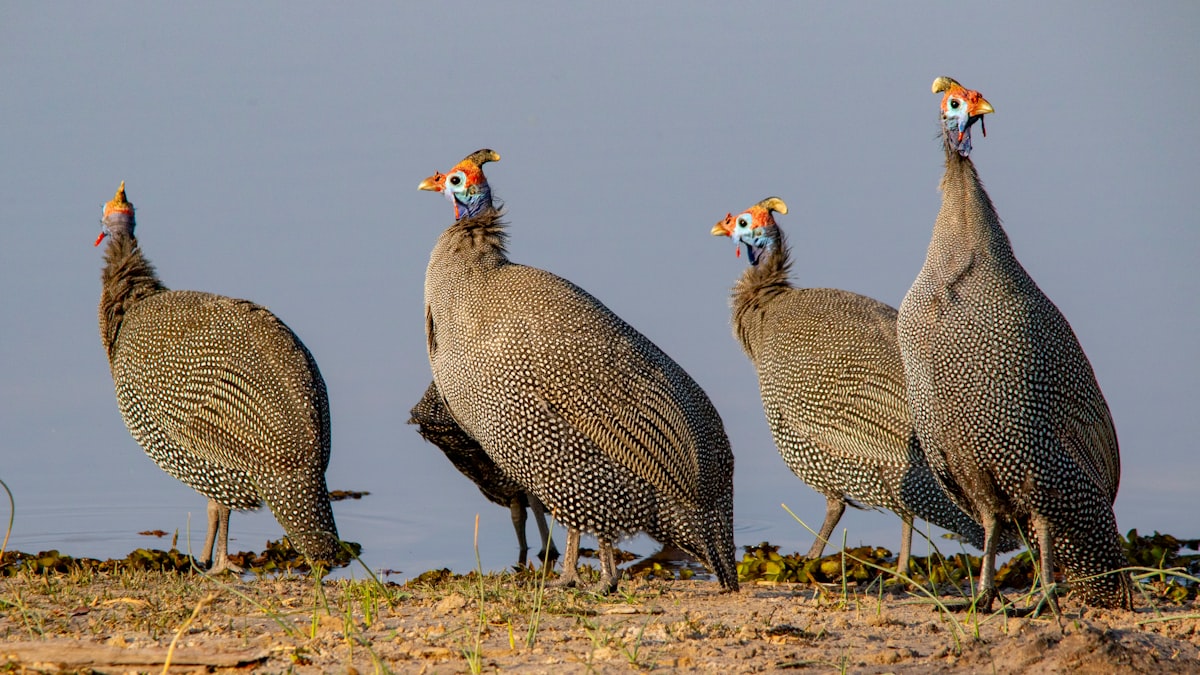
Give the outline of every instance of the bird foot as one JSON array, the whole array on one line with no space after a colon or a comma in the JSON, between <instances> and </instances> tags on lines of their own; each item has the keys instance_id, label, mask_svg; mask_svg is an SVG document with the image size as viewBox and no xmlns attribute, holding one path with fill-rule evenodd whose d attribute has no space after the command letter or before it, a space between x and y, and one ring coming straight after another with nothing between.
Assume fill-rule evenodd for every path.
<instances>
[{"instance_id":1,"label":"bird foot","mask_svg":"<svg viewBox=\"0 0 1200 675\"><path fill-rule=\"evenodd\" d=\"M581 581L577 573L570 573L565 571L560 574L559 578L546 583L546 588L557 588L561 589L568 588L574 588L581 585Z\"/></svg>"},{"instance_id":2,"label":"bird foot","mask_svg":"<svg viewBox=\"0 0 1200 675\"><path fill-rule=\"evenodd\" d=\"M610 577L603 577L596 583L589 588L590 593L601 596L606 596L612 593L616 592L621 575L621 573Z\"/></svg>"},{"instance_id":3,"label":"bird foot","mask_svg":"<svg viewBox=\"0 0 1200 675\"><path fill-rule=\"evenodd\" d=\"M1012 601L995 589L990 590L985 604L983 596L975 601L976 611L991 612L992 600L999 600L1001 608L997 611L1013 617L1023 617L1038 618L1048 606L1054 616L1061 620L1061 615L1057 601L1056 592L1056 585L1053 584L1044 590L1038 602L1033 607L1019 607Z\"/></svg>"},{"instance_id":4,"label":"bird foot","mask_svg":"<svg viewBox=\"0 0 1200 675\"><path fill-rule=\"evenodd\" d=\"M1032 607L1019 608L1013 607L1011 609L1006 607L1006 612L1017 617L1027 617L1036 618L1041 616L1042 612L1048 608L1053 615L1061 621L1061 613L1057 599L1057 584L1052 584L1047 587L1043 588L1043 592L1037 603Z\"/></svg>"},{"instance_id":5,"label":"bird foot","mask_svg":"<svg viewBox=\"0 0 1200 675\"><path fill-rule=\"evenodd\" d=\"M996 597L1000 594L994 588L988 590L973 598L957 602L947 602L942 604L948 611L955 612L967 612L972 611L985 613L991 611L991 607ZM1002 604L1008 604L1003 598L1002 599Z\"/></svg>"},{"instance_id":6,"label":"bird foot","mask_svg":"<svg viewBox=\"0 0 1200 675\"><path fill-rule=\"evenodd\" d=\"M893 596L903 596L908 594L909 590L909 583L905 580L898 577L891 577L886 579L882 580L882 591L886 594Z\"/></svg>"},{"instance_id":7,"label":"bird foot","mask_svg":"<svg viewBox=\"0 0 1200 675\"><path fill-rule=\"evenodd\" d=\"M998 597L1000 599L1002 606L1009 604L1007 600L999 593L997 589L993 587L986 590L977 597L975 599L973 604L976 611L981 612L990 612L993 604Z\"/></svg>"},{"instance_id":8,"label":"bird foot","mask_svg":"<svg viewBox=\"0 0 1200 675\"><path fill-rule=\"evenodd\" d=\"M213 576L226 572L237 574L243 573L244 569L231 561L228 556L223 556L217 558L209 567L206 574Z\"/></svg>"}]
</instances>

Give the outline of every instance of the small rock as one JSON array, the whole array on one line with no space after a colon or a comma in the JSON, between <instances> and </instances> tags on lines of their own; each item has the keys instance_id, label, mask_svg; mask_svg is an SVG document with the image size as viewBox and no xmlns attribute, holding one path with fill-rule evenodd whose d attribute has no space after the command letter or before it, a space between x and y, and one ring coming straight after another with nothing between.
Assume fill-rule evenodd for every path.
<instances>
[{"instance_id":1,"label":"small rock","mask_svg":"<svg viewBox=\"0 0 1200 675\"><path fill-rule=\"evenodd\" d=\"M435 605L435 609L440 613L450 613L464 608L467 604L467 599L462 595L455 593L444 598Z\"/></svg>"},{"instance_id":2,"label":"small rock","mask_svg":"<svg viewBox=\"0 0 1200 675\"><path fill-rule=\"evenodd\" d=\"M591 656L593 660L600 660L600 661L612 659L615 655L615 651L611 648L607 647L601 647L592 651Z\"/></svg>"},{"instance_id":3,"label":"small rock","mask_svg":"<svg viewBox=\"0 0 1200 675\"><path fill-rule=\"evenodd\" d=\"M875 663L888 665L898 663L901 659L900 655L894 649L885 649L870 655L869 660Z\"/></svg>"}]
</instances>

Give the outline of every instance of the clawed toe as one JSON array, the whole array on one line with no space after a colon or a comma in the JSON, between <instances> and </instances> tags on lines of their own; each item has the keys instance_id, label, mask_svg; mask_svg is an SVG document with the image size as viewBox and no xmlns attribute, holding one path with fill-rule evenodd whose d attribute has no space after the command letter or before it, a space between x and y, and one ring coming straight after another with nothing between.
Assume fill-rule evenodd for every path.
<instances>
[{"instance_id":1,"label":"clawed toe","mask_svg":"<svg viewBox=\"0 0 1200 675\"><path fill-rule=\"evenodd\" d=\"M616 591L618 586L618 578L612 578L610 579L602 579L588 589L592 593L601 596L606 596Z\"/></svg>"},{"instance_id":2,"label":"clawed toe","mask_svg":"<svg viewBox=\"0 0 1200 675\"><path fill-rule=\"evenodd\" d=\"M208 575L213 576L227 572L235 574L240 574L244 572L243 568L235 564L226 556L215 560L206 572Z\"/></svg>"},{"instance_id":3,"label":"clawed toe","mask_svg":"<svg viewBox=\"0 0 1200 675\"><path fill-rule=\"evenodd\" d=\"M564 573L554 580L546 583L546 588L557 588L561 589L566 588L574 588L580 585L580 580L577 574L566 574Z\"/></svg>"}]
</instances>

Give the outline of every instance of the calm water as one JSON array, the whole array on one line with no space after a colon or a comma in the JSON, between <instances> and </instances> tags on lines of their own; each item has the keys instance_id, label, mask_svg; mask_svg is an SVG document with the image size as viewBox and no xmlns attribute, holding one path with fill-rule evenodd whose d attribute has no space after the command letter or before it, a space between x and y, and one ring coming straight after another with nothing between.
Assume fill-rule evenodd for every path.
<instances>
[{"instance_id":1,"label":"calm water","mask_svg":"<svg viewBox=\"0 0 1200 675\"><path fill-rule=\"evenodd\" d=\"M363 559L374 571L396 571L395 579L409 578L429 569L448 567L460 573L476 567L473 544L475 513L480 515L479 555L486 570L501 570L516 562L516 543L507 510L487 502L465 478L460 478L433 446L424 444L413 432L408 451L427 455L418 459L429 487L425 492L402 491L364 476L351 485L332 478L331 489L369 490L371 494L360 500L342 500L333 505L342 537L363 544ZM172 536L178 535L178 549L186 551L189 531L193 549L198 551L204 536L205 500L155 468L131 440L112 461L129 464L128 476L138 484L127 491L109 489L73 491L67 504L60 493L27 494L17 489L17 518L8 548L32 552L53 549L78 557L122 557L135 548L169 548ZM785 551L806 550L813 537L779 507L748 496L739 500L735 537L740 546L767 540L783 545ZM235 513L231 519L231 550L261 550L266 541L280 537L283 533L268 511ZM889 513L848 513L842 525L853 530L848 544L866 543L897 547L900 521ZM809 507L799 514L813 527L819 526L824 502L793 479L797 487L790 508ZM624 541L620 547L641 556L653 555L661 547L645 536ZM538 549L537 532L531 520L527 533L532 549ZM565 540L564 530L556 524L553 535L560 548ZM161 538L137 534L154 529L169 533ZM362 574L361 569L341 570L340 574ZM584 546L594 546L594 540L585 536Z\"/></svg>"}]
</instances>

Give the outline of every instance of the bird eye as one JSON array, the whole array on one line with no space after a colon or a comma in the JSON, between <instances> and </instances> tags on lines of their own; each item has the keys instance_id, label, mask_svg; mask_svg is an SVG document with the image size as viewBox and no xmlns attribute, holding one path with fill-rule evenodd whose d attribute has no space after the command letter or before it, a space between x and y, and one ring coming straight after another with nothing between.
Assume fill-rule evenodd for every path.
<instances>
[{"instance_id":1,"label":"bird eye","mask_svg":"<svg viewBox=\"0 0 1200 675\"><path fill-rule=\"evenodd\" d=\"M462 185L465 179L465 175L461 172L457 172L446 178L449 184L456 187Z\"/></svg>"},{"instance_id":2,"label":"bird eye","mask_svg":"<svg viewBox=\"0 0 1200 675\"><path fill-rule=\"evenodd\" d=\"M950 99L949 104L949 106L953 109L958 109L960 106L960 102L956 99Z\"/></svg>"},{"instance_id":3,"label":"bird eye","mask_svg":"<svg viewBox=\"0 0 1200 675\"><path fill-rule=\"evenodd\" d=\"M743 215L738 217L737 222L738 227L745 227L747 228L751 226L751 221L747 216Z\"/></svg>"}]
</instances>

